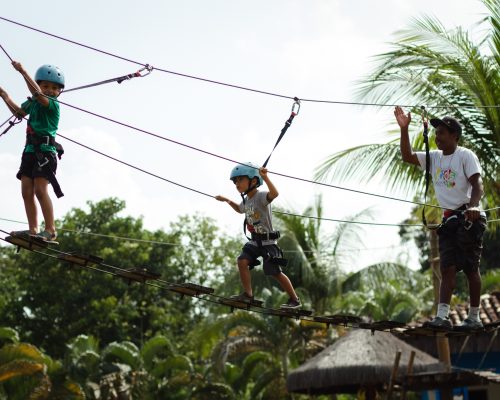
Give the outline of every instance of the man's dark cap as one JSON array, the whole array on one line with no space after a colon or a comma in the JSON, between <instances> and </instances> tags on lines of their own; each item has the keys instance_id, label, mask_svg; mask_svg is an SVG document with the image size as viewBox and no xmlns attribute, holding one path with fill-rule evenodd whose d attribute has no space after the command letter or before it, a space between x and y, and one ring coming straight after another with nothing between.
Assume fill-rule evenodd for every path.
<instances>
[{"instance_id":1,"label":"man's dark cap","mask_svg":"<svg viewBox=\"0 0 500 400\"><path fill-rule=\"evenodd\" d=\"M454 118L449 116L446 116L441 119L437 118L430 119L430 122L433 127L436 128L441 125L445 125L451 132L455 132L459 138L461 138L460 137L462 133L462 128L459 122Z\"/></svg>"}]
</instances>

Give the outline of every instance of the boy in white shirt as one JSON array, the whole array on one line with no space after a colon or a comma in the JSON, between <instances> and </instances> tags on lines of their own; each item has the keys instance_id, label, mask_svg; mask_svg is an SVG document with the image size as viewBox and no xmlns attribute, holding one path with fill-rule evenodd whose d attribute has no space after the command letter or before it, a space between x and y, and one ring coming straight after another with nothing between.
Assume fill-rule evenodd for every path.
<instances>
[{"instance_id":1,"label":"boy in white shirt","mask_svg":"<svg viewBox=\"0 0 500 400\"><path fill-rule=\"evenodd\" d=\"M444 208L443 221L438 230L439 242L441 281L437 316L425 325L441 328L453 328L448 316L451 298L456 282L456 272L463 270L468 280L470 299L469 315L462 325L462 329L481 329L482 325L479 315L481 280L479 269L483 236L486 226L486 215L478 209L481 198L484 193L479 160L471 150L457 146L463 129L456 119L447 116L441 119L431 119L430 123L435 129L436 135L435 139L438 150L430 151L430 170L437 200L440 206ZM405 114L401 107L396 107L394 113L401 130L400 147L403 161L416 165L425 170L426 164L426 152L413 152L409 139L408 128L411 121L411 113Z\"/></svg>"}]
</instances>

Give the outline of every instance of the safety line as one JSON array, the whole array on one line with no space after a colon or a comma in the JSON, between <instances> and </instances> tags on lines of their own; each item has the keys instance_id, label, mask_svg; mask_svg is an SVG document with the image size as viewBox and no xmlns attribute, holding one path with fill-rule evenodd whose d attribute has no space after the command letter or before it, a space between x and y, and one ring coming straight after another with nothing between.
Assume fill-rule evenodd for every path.
<instances>
[{"instance_id":1,"label":"safety line","mask_svg":"<svg viewBox=\"0 0 500 400\"><path fill-rule=\"evenodd\" d=\"M203 301L212 303L221 306L230 307L231 312L235 309L243 311L250 312L292 320L301 320L325 324L328 329L328 325L349 327L355 329L363 329L373 331L391 332L395 330L403 334L412 328L408 323L394 328L388 327L384 329L376 329L377 322L386 322L384 321L375 321L364 326L359 323L345 321L339 322L326 322L318 321L314 318L327 318L326 316L318 315L301 315L298 313L294 314L294 310L277 309L249 304L244 308L222 303L221 300L230 301L233 299L212 293L202 293L193 295L185 293L181 297L188 296ZM34 253L55 259L60 262L66 262L85 269L99 272L118 277L130 281L134 280L115 272L98 268L87 264L83 265L66 260L51 254L33 249L25 249ZM174 288L177 287L182 287L182 284L172 283L159 279L158 282L168 285L167 287L155 284L146 280L140 283L151 287L155 287L164 291L172 292L179 294ZM130 273L131 271L118 267L103 263L95 264L121 272ZM61 255L67 255L71 256L71 254L48 247L46 249ZM493 332L493 339L498 333L498 327L493 330L485 333L489 333ZM4 238L0 238L7 243L16 246L15 244L9 242ZM0 232L7 233L5 230L0 229Z\"/></svg>"},{"instance_id":2,"label":"safety line","mask_svg":"<svg viewBox=\"0 0 500 400\"><path fill-rule=\"evenodd\" d=\"M113 123L148 135L159 139L164 140L189 149L200 152L207 155L237 164L247 165L245 162L239 162L230 158L181 142L172 139L137 127L94 112L65 102L58 99L59 103L82 112ZM317 185L351 192L381 198L418 205L422 206L426 205L424 203L382 195L359 190L347 188L331 184L293 176L275 171L269 171L270 173L287 178ZM441 209L447 209L437 205L428 204L426 206Z\"/></svg>"},{"instance_id":3,"label":"safety line","mask_svg":"<svg viewBox=\"0 0 500 400\"><path fill-rule=\"evenodd\" d=\"M209 155L235 163L246 164L242 162L238 162L229 158L180 142L174 140L131 125L96 113L70 104L57 99L58 102L69 107L119 125L147 134L151 136L177 144L203 153ZM352 192L382 198L413 204L441 209L447 209L444 207L401 199L383 195L366 192L342 187L334 185L315 181L303 178L294 177L289 175L270 171L270 172L280 176L305 182ZM299 98L293 97L295 103L299 102ZM2 46L2 48L8 56L8 54ZM200 193L209 196L208 194L201 192ZM49 97L42 94L42 95L48 98ZM292 107L292 115L294 110ZM197 191L194 189L188 189L191 190ZM1 16L0 19L4 19ZM138 167L132 167L138 169ZM72 140L67 138L65 139Z\"/></svg>"},{"instance_id":4,"label":"safety line","mask_svg":"<svg viewBox=\"0 0 500 400\"><path fill-rule=\"evenodd\" d=\"M113 119L73 105L57 100L59 103L97 117L149 135L208 155L238 164L246 164L217 154L162 136ZM270 171L270 173L287 178L304 182L318 185L375 197L423 206L426 205L425 203L417 202L404 199L347 188L335 185L289 175L273 171ZM106 154L65 136L61 134L57 134L61 137L80 146L134 169L167 182L194 192L210 197L214 196L196 189L183 185L160 176ZM426 206L441 209L447 208L436 205L429 204ZM496 207L485 210L485 212L500 209L500 207ZM388 224L387 226L401 226L400 224L396 225L392 225ZM342 223L342 220L337 221Z\"/></svg>"},{"instance_id":5,"label":"safety line","mask_svg":"<svg viewBox=\"0 0 500 400\"><path fill-rule=\"evenodd\" d=\"M61 231L71 233L78 235L86 235L112 239L149 244L162 245L168 246L183 247L187 248L196 247L203 249L209 248L208 247L193 243L189 244L176 243L143 239L98 233L88 231L68 229L61 227L56 227L57 231ZM406 248L406 245L392 245L388 246L367 248L346 248L345 251L337 252L333 254L329 251L323 250L318 252L313 250L283 250L283 252L291 254L296 253L318 253L321 255L337 255L350 254L353 252L394 249L399 248ZM19 224L28 225L27 222L9 219L0 217L0 221L10 222Z\"/></svg>"},{"instance_id":6,"label":"safety line","mask_svg":"<svg viewBox=\"0 0 500 400\"><path fill-rule=\"evenodd\" d=\"M193 75L182 73L159 67L155 67L155 70L174 75L209 83L257 93L281 98L292 99L296 97L247 87L243 86L205 78ZM106 51L54 34L42 30L22 23L5 18L0 16L0 19L13 24L68 42L109 56L139 65L145 66L148 64L137 61ZM304 102L321 103L344 105L355 105L366 106L389 107L401 106L407 108L421 107L418 105L384 104L377 103L344 101L328 100L301 98L299 99ZM463 105L459 106L449 105L443 106L438 105L426 107L429 109L471 109L494 108L500 108L500 105Z\"/></svg>"},{"instance_id":7,"label":"safety line","mask_svg":"<svg viewBox=\"0 0 500 400\"><path fill-rule=\"evenodd\" d=\"M362 221L353 221L336 219L320 217L301 215L287 212L279 211L273 211L273 213L303 218L319 220L347 223L366 225L384 226L417 227L423 227L423 224L401 224L381 223Z\"/></svg>"},{"instance_id":8,"label":"safety line","mask_svg":"<svg viewBox=\"0 0 500 400\"><path fill-rule=\"evenodd\" d=\"M137 170L144 173L167 182L188 190L201 194L208 197L215 198L215 196L187 186L183 185L160 176L133 165L127 162L118 159L114 157L95 149L74 140L66 137L63 135L59 134L59 136L67 140L85 148L98 154ZM325 218L314 217L302 215L273 211L273 213L278 213L296 216L298 217L307 218L319 219L327 221L340 222L355 224L373 225L386 226L414 226L419 227L423 225L419 224L395 224L375 223L355 221L340 220Z\"/></svg>"},{"instance_id":9,"label":"safety line","mask_svg":"<svg viewBox=\"0 0 500 400\"><path fill-rule=\"evenodd\" d=\"M161 135L114 119L74 105L65 102L58 99L58 102L64 105L90 115L130 129L136 131L143 133L161 140L167 141L186 148L217 158L234 163L239 164L246 165L246 163L237 161L222 155L205 150ZM447 208L437 205L429 204L378 194L331 184L294 176L270 170L269 173L290 179L317 185L351 192L390 200L412 204L445 210ZM492 209L484 210L485 212L496 209L500 209L497 207ZM67 138L65 139L72 140Z\"/></svg>"},{"instance_id":10,"label":"safety line","mask_svg":"<svg viewBox=\"0 0 500 400\"><path fill-rule=\"evenodd\" d=\"M128 279L116 272L104 270L88 265L83 265L72 263L57 256L44 252L33 249L27 250L40 255L55 259L60 262L68 262L71 264L87 269L118 277L122 279ZM230 301L231 299L215 294L201 294L196 296L192 296L188 294L183 294L194 299L197 299L219 305L220 306L231 307L230 305L224 304L219 301L210 299L212 298ZM244 311L249 311L269 315L273 315L273 312L278 312L281 310L263 307L256 308L248 308ZM143 284L177 294L179 293L168 287L157 285L151 282L146 281L141 283ZM99 265L124 273L131 273L128 270L104 263L99 263ZM158 278L157 281L165 285L173 287L182 287L177 283L169 282ZM48 247L46 248L48 250L60 255L71 255L71 254ZM282 315L280 317L285 317L291 319L306 319L302 316ZM4 238L0 238L0 240L15 246ZM0 232L7 233L5 230L0 229ZM240 309L242 308L234 307Z\"/></svg>"},{"instance_id":11,"label":"safety line","mask_svg":"<svg viewBox=\"0 0 500 400\"><path fill-rule=\"evenodd\" d=\"M214 196L196 189L189 187L173 181L165 178L136 166L126 162L118 159L100 151L99 151L81 143L67 137L61 134L57 135L71 142L103 156L137 170L151 176L169 183L180 187L197 193L209 197L214 198Z\"/></svg>"}]
</instances>

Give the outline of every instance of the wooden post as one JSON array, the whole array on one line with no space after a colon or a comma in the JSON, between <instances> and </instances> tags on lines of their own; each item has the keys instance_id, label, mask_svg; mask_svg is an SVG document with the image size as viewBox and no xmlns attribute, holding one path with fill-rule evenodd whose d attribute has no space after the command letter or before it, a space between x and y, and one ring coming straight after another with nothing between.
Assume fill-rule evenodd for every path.
<instances>
[{"instance_id":1,"label":"wooden post","mask_svg":"<svg viewBox=\"0 0 500 400\"><path fill-rule=\"evenodd\" d=\"M397 351L390 379L389 386L387 392L387 400L391 400L392 398L392 392L394 384L394 382L396 378L399 366L399 363L401 355L401 351Z\"/></svg>"},{"instance_id":2,"label":"wooden post","mask_svg":"<svg viewBox=\"0 0 500 400\"><path fill-rule=\"evenodd\" d=\"M407 382L411 382L411 376L413 372L413 366L415 355L415 351L412 350L410 356L407 369ZM401 400L406 400L406 395L407 391L406 388L404 388L401 396Z\"/></svg>"},{"instance_id":3,"label":"wooden post","mask_svg":"<svg viewBox=\"0 0 500 400\"><path fill-rule=\"evenodd\" d=\"M434 302L434 307L437 311L437 306L439 302L439 291L441 279L439 252L439 244L436 230L430 230L430 252L431 262L430 262L433 274ZM436 342L438 358L447 368L447 372L451 372L451 359L449 341L447 337L436 337ZM452 400L452 392L451 388L445 388L441 390L441 400Z\"/></svg>"}]
</instances>

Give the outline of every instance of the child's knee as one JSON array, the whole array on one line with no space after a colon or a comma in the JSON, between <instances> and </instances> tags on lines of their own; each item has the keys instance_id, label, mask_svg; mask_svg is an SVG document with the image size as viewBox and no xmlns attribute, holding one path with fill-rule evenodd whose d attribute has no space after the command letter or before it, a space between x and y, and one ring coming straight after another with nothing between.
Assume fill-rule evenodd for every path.
<instances>
[{"instance_id":1,"label":"child's knee","mask_svg":"<svg viewBox=\"0 0 500 400\"><path fill-rule=\"evenodd\" d=\"M43 181L37 179L36 181L35 179L34 189L34 193L39 200L41 198L47 196L48 192L48 185L47 181L43 180Z\"/></svg>"},{"instance_id":2,"label":"child's knee","mask_svg":"<svg viewBox=\"0 0 500 400\"><path fill-rule=\"evenodd\" d=\"M23 200L33 200L35 195L33 187L23 187L22 190L22 194Z\"/></svg>"}]
</instances>

